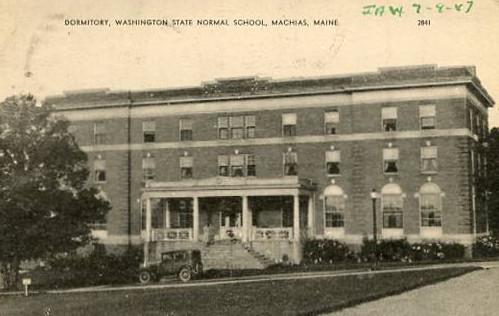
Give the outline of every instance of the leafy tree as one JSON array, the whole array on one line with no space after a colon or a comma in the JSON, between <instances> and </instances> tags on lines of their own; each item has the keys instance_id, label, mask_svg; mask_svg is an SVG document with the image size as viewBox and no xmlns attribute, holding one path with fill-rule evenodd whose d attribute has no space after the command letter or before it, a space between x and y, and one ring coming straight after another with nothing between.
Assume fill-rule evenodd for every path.
<instances>
[{"instance_id":1,"label":"leafy tree","mask_svg":"<svg viewBox=\"0 0 499 316\"><path fill-rule=\"evenodd\" d=\"M35 98L30 95L20 95L7 98L0 105L0 267L3 273L5 286L12 287L18 284L20 262L31 259L44 258L57 253L72 251L92 240L89 224L102 220L109 209L109 203L99 198L97 190L85 186L88 175L86 154L79 148L74 138L68 131L69 121L54 115L51 108L46 105L37 105Z\"/></svg>"},{"instance_id":2,"label":"leafy tree","mask_svg":"<svg viewBox=\"0 0 499 316\"><path fill-rule=\"evenodd\" d=\"M487 152L487 180L489 223L490 229L496 238L499 238L499 128L492 128L487 141L488 145Z\"/></svg>"}]
</instances>

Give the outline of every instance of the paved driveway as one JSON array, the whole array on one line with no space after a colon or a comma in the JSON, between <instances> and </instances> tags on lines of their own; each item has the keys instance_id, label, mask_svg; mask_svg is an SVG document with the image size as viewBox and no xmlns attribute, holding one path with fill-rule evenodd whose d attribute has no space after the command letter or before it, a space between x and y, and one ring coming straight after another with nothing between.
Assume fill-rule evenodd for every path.
<instances>
[{"instance_id":1,"label":"paved driveway","mask_svg":"<svg viewBox=\"0 0 499 316\"><path fill-rule=\"evenodd\" d=\"M485 315L489 316L499 315L499 268L495 267L488 270L479 270L454 279L417 289L398 295L359 305L355 307L345 309L328 315L341 316L352 316L356 315L383 316L413 316L444 315L461 316L480 316Z\"/></svg>"}]
</instances>

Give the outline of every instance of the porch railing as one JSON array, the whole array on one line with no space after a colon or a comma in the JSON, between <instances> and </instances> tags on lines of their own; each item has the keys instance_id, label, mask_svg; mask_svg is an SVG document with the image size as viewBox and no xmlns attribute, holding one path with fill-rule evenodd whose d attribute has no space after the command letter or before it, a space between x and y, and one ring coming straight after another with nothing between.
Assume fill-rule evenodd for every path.
<instances>
[{"instance_id":1,"label":"porch railing","mask_svg":"<svg viewBox=\"0 0 499 316\"><path fill-rule=\"evenodd\" d=\"M291 240L293 237L293 228L289 227L266 228L264 228L254 227L253 232L253 240Z\"/></svg>"},{"instance_id":2,"label":"porch railing","mask_svg":"<svg viewBox=\"0 0 499 316\"><path fill-rule=\"evenodd\" d=\"M193 228L165 228L163 229L152 229L152 241L174 241L191 240L193 235Z\"/></svg>"}]
</instances>

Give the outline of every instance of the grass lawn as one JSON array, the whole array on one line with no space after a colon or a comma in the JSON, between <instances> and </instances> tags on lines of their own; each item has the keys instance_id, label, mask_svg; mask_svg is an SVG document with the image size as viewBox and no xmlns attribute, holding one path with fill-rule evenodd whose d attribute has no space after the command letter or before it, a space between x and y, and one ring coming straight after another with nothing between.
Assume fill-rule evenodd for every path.
<instances>
[{"instance_id":1,"label":"grass lawn","mask_svg":"<svg viewBox=\"0 0 499 316\"><path fill-rule=\"evenodd\" d=\"M467 273L477 268L446 268L423 271L411 271L390 273L308 279L269 281L241 284L216 285L197 287L89 293L69 294L40 294L26 298L19 296L0 296L0 315L45 315L84 315L169 315L294 315L313 314L335 310L370 300L404 291Z\"/></svg>"}]
</instances>

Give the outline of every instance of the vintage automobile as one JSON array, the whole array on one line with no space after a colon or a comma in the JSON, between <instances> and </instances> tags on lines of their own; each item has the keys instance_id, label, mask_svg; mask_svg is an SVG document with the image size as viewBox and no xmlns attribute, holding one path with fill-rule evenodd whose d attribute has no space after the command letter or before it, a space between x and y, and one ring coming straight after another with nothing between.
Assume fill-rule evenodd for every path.
<instances>
[{"instance_id":1,"label":"vintage automobile","mask_svg":"<svg viewBox=\"0 0 499 316\"><path fill-rule=\"evenodd\" d=\"M175 251L165 252L161 254L161 262L157 263L152 263L145 267L141 268L139 275L139 279L141 283L145 284L151 281L156 281L167 275L177 275L181 281L186 282L199 275L202 274L203 269L200 250L179 250Z\"/></svg>"}]
</instances>

